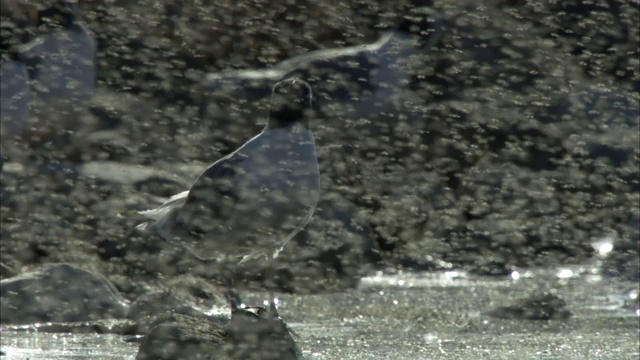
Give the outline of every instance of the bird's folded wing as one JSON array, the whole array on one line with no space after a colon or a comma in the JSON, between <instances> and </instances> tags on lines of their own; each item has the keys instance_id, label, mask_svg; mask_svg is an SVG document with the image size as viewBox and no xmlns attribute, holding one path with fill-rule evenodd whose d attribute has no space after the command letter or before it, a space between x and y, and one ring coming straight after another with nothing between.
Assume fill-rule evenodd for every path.
<instances>
[{"instance_id":1,"label":"bird's folded wing","mask_svg":"<svg viewBox=\"0 0 640 360\"><path fill-rule=\"evenodd\" d=\"M174 209L183 205L188 195L189 191L184 191L171 197L157 208L140 211L125 211L118 214L118 217L125 218L129 218L142 221L158 220L164 216L169 212Z\"/></svg>"},{"instance_id":2,"label":"bird's folded wing","mask_svg":"<svg viewBox=\"0 0 640 360\"><path fill-rule=\"evenodd\" d=\"M188 195L189 191L184 191L171 197L166 201L162 204L156 208L137 212L148 220L157 220L161 218L167 214L167 213L176 208L182 206L185 202Z\"/></svg>"},{"instance_id":3,"label":"bird's folded wing","mask_svg":"<svg viewBox=\"0 0 640 360\"><path fill-rule=\"evenodd\" d=\"M204 171L195 182L188 194L177 217L176 225L180 226L189 231L203 231L218 224L226 224L234 214L236 205L240 197L236 189L237 175L241 172L240 165L248 157L237 151L219 160Z\"/></svg>"}]
</instances>

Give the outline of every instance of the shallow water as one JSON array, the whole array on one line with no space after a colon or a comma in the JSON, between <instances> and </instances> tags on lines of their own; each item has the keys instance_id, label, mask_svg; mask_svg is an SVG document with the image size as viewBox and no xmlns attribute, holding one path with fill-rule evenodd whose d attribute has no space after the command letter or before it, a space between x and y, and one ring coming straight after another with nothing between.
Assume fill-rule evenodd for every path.
<instances>
[{"instance_id":1,"label":"shallow water","mask_svg":"<svg viewBox=\"0 0 640 360\"><path fill-rule=\"evenodd\" d=\"M561 269L519 272L519 279L476 277L457 272L430 274L419 273L386 275L380 274L363 279L359 289L341 293L310 295L284 295L279 297L281 315L300 336L298 340L306 359L566 359L639 359L639 334L637 313L634 309L621 307L622 294L639 285L601 278L588 267L573 267ZM134 359L138 344L125 342L125 337L110 335L80 335L9 331L2 332L1 344L7 359ZM563 298L574 315L569 320L535 321L494 319L481 313L496 306L507 305L534 292L554 291ZM250 304L260 303L267 294L246 294L244 300Z\"/></svg>"},{"instance_id":2,"label":"shallow water","mask_svg":"<svg viewBox=\"0 0 640 360\"><path fill-rule=\"evenodd\" d=\"M109 360L116 359L135 359L138 345L125 342L124 337L116 335L74 334L60 334L29 332L14 332L8 331L2 333L1 339L2 343L2 351L7 354L1 359L49 359L53 360L74 359Z\"/></svg>"}]
</instances>

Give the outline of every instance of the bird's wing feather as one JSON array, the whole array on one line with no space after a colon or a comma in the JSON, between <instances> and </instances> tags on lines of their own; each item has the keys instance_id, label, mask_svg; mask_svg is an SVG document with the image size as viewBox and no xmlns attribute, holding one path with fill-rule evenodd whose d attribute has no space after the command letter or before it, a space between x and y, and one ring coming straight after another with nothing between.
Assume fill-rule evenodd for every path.
<instances>
[{"instance_id":1,"label":"bird's wing feather","mask_svg":"<svg viewBox=\"0 0 640 360\"><path fill-rule=\"evenodd\" d=\"M185 191L178 194L172 196L158 207L151 209L140 211L124 211L117 214L118 218L128 218L143 221L154 221L158 220L174 209L181 206L185 201L189 191Z\"/></svg>"},{"instance_id":2,"label":"bird's wing feather","mask_svg":"<svg viewBox=\"0 0 640 360\"><path fill-rule=\"evenodd\" d=\"M174 209L181 206L185 201L188 195L189 191L184 191L171 197L166 201L162 204L156 208L142 211L139 211L138 214L142 215L145 219L150 220L157 220L164 216L169 212Z\"/></svg>"},{"instance_id":3,"label":"bird's wing feather","mask_svg":"<svg viewBox=\"0 0 640 360\"><path fill-rule=\"evenodd\" d=\"M359 45L343 48L336 48L315 50L283 61L277 64L275 68L288 70L294 68L307 67L316 63L340 61L363 55L367 56L373 52L377 51L380 45L375 43L371 44Z\"/></svg>"},{"instance_id":4,"label":"bird's wing feather","mask_svg":"<svg viewBox=\"0 0 640 360\"><path fill-rule=\"evenodd\" d=\"M200 83L202 89L207 92L222 93L234 97L240 97L247 100L257 100L270 95L273 83L281 78L284 72L278 69L262 69L260 70L239 70L208 74L204 80Z\"/></svg>"}]
</instances>

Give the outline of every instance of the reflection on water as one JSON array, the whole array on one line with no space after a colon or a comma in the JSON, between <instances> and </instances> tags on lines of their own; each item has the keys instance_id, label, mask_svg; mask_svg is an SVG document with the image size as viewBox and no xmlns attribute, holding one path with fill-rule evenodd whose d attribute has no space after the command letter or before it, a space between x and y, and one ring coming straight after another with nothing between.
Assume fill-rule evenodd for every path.
<instances>
[{"instance_id":1,"label":"reflection on water","mask_svg":"<svg viewBox=\"0 0 640 360\"><path fill-rule=\"evenodd\" d=\"M490 359L638 359L637 284L613 281L594 274L589 267L563 267L557 269L524 271L517 277L479 277L460 272L377 274L363 279L358 289L341 293L309 295L280 295L282 316L300 336L299 342L306 359L473 359L480 357ZM8 354L7 359L134 359L138 344L125 342L125 337L113 335L86 335L56 334L5 330L2 334L2 351ZM486 310L511 303L536 291L553 291L563 298L574 316L565 321L527 321L496 319L481 315ZM247 294L246 303L260 303L268 294Z\"/></svg>"},{"instance_id":2,"label":"reflection on water","mask_svg":"<svg viewBox=\"0 0 640 360\"><path fill-rule=\"evenodd\" d=\"M53 360L72 359L113 360L134 360L138 344L131 344L124 341L124 337L112 335L78 334L60 334L29 332L20 332L4 331L2 335L2 351L6 353L6 359L28 359L32 360L41 359Z\"/></svg>"}]
</instances>

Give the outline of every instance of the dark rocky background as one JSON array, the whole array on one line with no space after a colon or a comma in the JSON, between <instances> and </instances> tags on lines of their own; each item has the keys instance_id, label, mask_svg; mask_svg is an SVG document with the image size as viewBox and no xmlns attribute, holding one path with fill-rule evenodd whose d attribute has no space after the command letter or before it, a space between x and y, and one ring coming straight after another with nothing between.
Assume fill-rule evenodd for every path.
<instances>
[{"instance_id":1,"label":"dark rocky background","mask_svg":"<svg viewBox=\"0 0 640 360\"><path fill-rule=\"evenodd\" d=\"M280 291L318 291L353 286L361 275L373 269L438 269L452 267L499 275L514 267L553 266L587 261L593 254L590 242L607 235L615 236L619 251L608 272L637 276L640 186L638 164L640 153L638 122L640 94L639 5L630 1L495 1L433 1L445 17L447 30L438 44L420 54L412 82L398 98L396 111L361 119L325 118L312 125L320 151L323 193L320 208L305 231L286 247L276 264ZM117 217L119 212L152 207L168 196L187 189L201 170L257 133L266 121L266 103L215 102L215 110L201 115L200 105L209 99L194 86L205 73L234 68L262 68L315 49L349 46L373 41L412 5L410 1L353 1L347 6L318 1L80 1L81 15L98 40L98 87L90 108L64 123L51 124L48 134L29 131L2 147L12 149L3 168L0 258L3 278L45 264L64 262L103 274L130 302L153 290L169 288L199 299L214 298L215 287L203 286L220 277L219 269L170 244L133 233L135 222ZM237 283L259 288L266 263L252 263L236 269ZM15 9L3 3L2 19L29 12L29 3Z\"/></svg>"}]
</instances>

